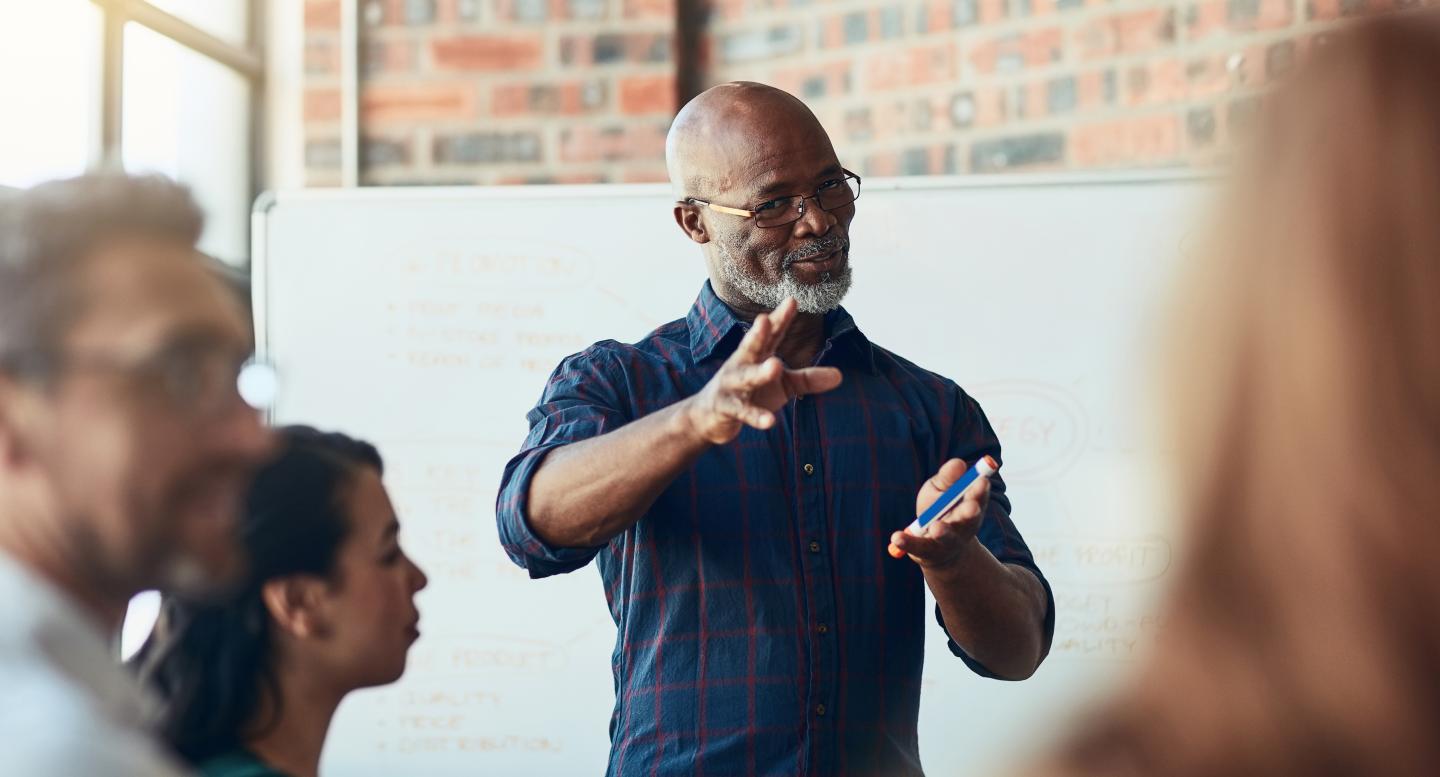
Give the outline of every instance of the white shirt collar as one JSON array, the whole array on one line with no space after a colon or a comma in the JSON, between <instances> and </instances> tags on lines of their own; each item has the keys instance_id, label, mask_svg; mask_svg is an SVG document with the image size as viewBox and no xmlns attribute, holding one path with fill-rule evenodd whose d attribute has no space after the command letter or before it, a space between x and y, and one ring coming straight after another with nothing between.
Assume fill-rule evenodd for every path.
<instances>
[{"instance_id":1,"label":"white shirt collar","mask_svg":"<svg viewBox=\"0 0 1440 777\"><path fill-rule=\"evenodd\" d=\"M99 619L65 592L4 552L0 550L0 601L6 602L6 607L0 609L0 641L48 665L88 693L105 716L126 727L145 726L155 720L159 702L119 664Z\"/></svg>"}]
</instances>

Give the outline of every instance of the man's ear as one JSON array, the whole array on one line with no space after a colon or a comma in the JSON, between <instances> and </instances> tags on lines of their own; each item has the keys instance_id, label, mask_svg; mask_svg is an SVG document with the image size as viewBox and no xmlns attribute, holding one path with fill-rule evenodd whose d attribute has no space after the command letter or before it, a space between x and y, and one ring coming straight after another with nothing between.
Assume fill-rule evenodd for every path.
<instances>
[{"instance_id":1,"label":"man's ear","mask_svg":"<svg viewBox=\"0 0 1440 777\"><path fill-rule=\"evenodd\" d=\"M308 640L326 637L330 632L330 625L324 613L323 598L325 583L322 579L309 575L291 575L267 581L262 587L261 594L266 610L282 631L299 640Z\"/></svg>"},{"instance_id":2,"label":"man's ear","mask_svg":"<svg viewBox=\"0 0 1440 777\"><path fill-rule=\"evenodd\" d=\"M676 203L673 212L677 224L687 236L694 242L701 244L710 243L710 237L700 213L701 208L695 205L683 203Z\"/></svg>"}]
</instances>

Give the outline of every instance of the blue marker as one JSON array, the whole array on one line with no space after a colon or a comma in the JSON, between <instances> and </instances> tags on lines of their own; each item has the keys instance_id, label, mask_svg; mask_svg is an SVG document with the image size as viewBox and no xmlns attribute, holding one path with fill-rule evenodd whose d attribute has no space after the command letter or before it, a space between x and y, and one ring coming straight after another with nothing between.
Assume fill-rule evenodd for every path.
<instances>
[{"instance_id":1,"label":"blue marker","mask_svg":"<svg viewBox=\"0 0 1440 777\"><path fill-rule=\"evenodd\" d=\"M930 523L942 516L957 504L971 485L980 477L990 477L998 471L998 464L991 456L986 455L968 470L905 529L906 533L917 536L923 536L926 528ZM905 552L891 543L888 550L893 557L900 558L904 556Z\"/></svg>"}]
</instances>

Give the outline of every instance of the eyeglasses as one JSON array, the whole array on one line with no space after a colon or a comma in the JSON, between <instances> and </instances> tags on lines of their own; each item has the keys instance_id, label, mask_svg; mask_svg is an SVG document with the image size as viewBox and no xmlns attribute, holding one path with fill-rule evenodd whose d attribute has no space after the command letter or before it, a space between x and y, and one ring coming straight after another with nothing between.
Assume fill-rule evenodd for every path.
<instances>
[{"instance_id":1,"label":"eyeglasses","mask_svg":"<svg viewBox=\"0 0 1440 777\"><path fill-rule=\"evenodd\" d=\"M813 199L822 210L832 211L853 203L860 196L861 178L852 172L841 169L845 176L826 181L818 186L814 193L809 195L794 195L767 200L750 210L729 207L692 197L682 200L677 204L702 205L715 211L754 220L756 227L771 228L789 225L804 217L806 210L806 200Z\"/></svg>"},{"instance_id":2,"label":"eyeglasses","mask_svg":"<svg viewBox=\"0 0 1440 777\"><path fill-rule=\"evenodd\" d=\"M223 412L230 401L237 397L254 410L268 410L275 402L279 386L278 375L273 365L250 354L219 346L212 342L178 342L147 357L132 359L102 353L38 354L9 365L16 371L42 381L52 380L58 373L78 371L117 373L137 381L176 410L195 417L213 417Z\"/></svg>"}]
</instances>

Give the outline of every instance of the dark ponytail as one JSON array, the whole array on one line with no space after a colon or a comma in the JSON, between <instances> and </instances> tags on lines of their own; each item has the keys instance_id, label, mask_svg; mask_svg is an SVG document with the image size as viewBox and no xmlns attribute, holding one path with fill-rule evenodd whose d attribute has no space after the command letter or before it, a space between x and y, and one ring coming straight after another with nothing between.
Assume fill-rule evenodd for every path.
<instances>
[{"instance_id":1,"label":"dark ponytail","mask_svg":"<svg viewBox=\"0 0 1440 777\"><path fill-rule=\"evenodd\" d=\"M238 590L220 602L197 603L166 595L155 630L131 662L143 681L158 691L163 700L161 733L180 755L194 764L239 747L245 739L264 732L278 720L279 709L260 709L262 697L279 704L271 660L271 621L260 594L266 581L299 573L330 577L339 548L350 530L343 498L359 467L384 471L379 453L372 445L335 433L323 433L308 427L292 426L280 430L284 448L280 456L258 474L250 490L239 528L250 568Z\"/></svg>"}]
</instances>

